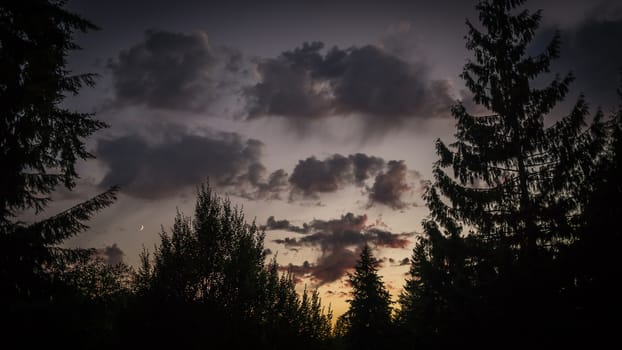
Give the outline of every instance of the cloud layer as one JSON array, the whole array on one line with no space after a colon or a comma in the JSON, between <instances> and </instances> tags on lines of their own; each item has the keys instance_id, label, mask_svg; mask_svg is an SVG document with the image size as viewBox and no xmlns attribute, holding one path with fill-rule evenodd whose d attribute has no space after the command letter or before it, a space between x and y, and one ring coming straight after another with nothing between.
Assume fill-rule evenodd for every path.
<instances>
[{"instance_id":1,"label":"cloud layer","mask_svg":"<svg viewBox=\"0 0 622 350\"><path fill-rule=\"evenodd\" d=\"M243 57L240 51L224 46L210 46L206 32L199 31L191 34L175 33L163 31L147 30L143 41L119 53L117 58L109 60L107 67L111 70L115 97L113 104L117 106L142 105L152 108L188 111L203 111L225 92L231 93L230 87L235 80L235 76L242 70Z\"/></svg>"},{"instance_id":2,"label":"cloud layer","mask_svg":"<svg viewBox=\"0 0 622 350\"><path fill-rule=\"evenodd\" d=\"M563 36L560 61L562 67L574 71L576 76L579 90L587 95L588 99L605 108L610 108L618 105L619 101L616 92L622 72L622 46L616 38L622 38L622 19L592 19L584 21L571 31L566 32Z\"/></svg>"},{"instance_id":3,"label":"cloud layer","mask_svg":"<svg viewBox=\"0 0 622 350\"><path fill-rule=\"evenodd\" d=\"M118 247L119 246L115 243L110 246L107 246L103 248L96 250L93 256L98 259L102 259L106 263L110 265L116 265L123 262L123 258L126 254Z\"/></svg>"},{"instance_id":4,"label":"cloud layer","mask_svg":"<svg viewBox=\"0 0 622 350\"><path fill-rule=\"evenodd\" d=\"M281 171L274 172L264 179L266 173L265 168L261 163L262 143L254 139L245 139L237 133L213 132L191 133L179 128L171 127L161 140L151 141L137 134L133 134L111 139L99 140L96 152L99 160L109 167L100 185L106 187L119 184L124 192L137 197L152 199L175 195L185 187L194 186L209 178L215 186L235 186L249 196L262 197L278 196L288 176Z\"/></svg>"},{"instance_id":5,"label":"cloud layer","mask_svg":"<svg viewBox=\"0 0 622 350\"><path fill-rule=\"evenodd\" d=\"M275 220L273 216L268 219L264 229L278 229L303 234L299 237L290 237L275 240L276 243L281 244L290 249L297 249L303 247L318 247L321 253L316 262L312 263L306 262L301 265L291 265L286 268L300 275L310 277L320 285L338 280L353 268L360 254L361 247L367 243L376 247L401 249L409 246L412 233L395 233L367 224L368 219L366 215L356 215L348 213L339 218L330 220L314 220L300 227L292 225L286 220Z\"/></svg>"},{"instance_id":6,"label":"cloud layer","mask_svg":"<svg viewBox=\"0 0 622 350\"><path fill-rule=\"evenodd\" d=\"M419 173L415 171L409 171L404 161L391 160L387 162L382 158L371 156L361 153L345 156L335 154L322 160L312 157L300 160L293 170L289 180L291 187L290 200L309 198L317 199L321 193L333 193L349 185L363 187L368 199L368 206L385 205L396 210L405 208L410 204L403 199L407 193L411 192L414 188L412 181L421 179ZM373 178L373 183L368 187L366 182Z\"/></svg>"},{"instance_id":7,"label":"cloud layer","mask_svg":"<svg viewBox=\"0 0 622 350\"><path fill-rule=\"evenodd\" d=\"M289 181L292 186L292 195L301 195L305 197L317 198L319 193L325 193L334 192L342 188L346 185L353 184L362 186L367 179L374 176L383 168L385 161L380 158L359 153L345 157L339 154L332 155L323 160L319 160L313 156L299 161L295 167L289 179Z\"/></svg>"},{"instance_id":8,"label":"cloud layer","mask_svg":"<svg viewBox=\"0 0 622 350\"><path fill-rule=\"evenodd\" d=\"M390 207L393 209L403 209L409 205L401 199L403 194L409 191L413 188L408 182L408 170L404 161L398 161L392 160L387 163L387 170L377 175L371 188L368 189L369 205L378 204L382 204ZM415 177L419 177L418 173L415 173Z\"/></svg>"},{"instance_id":9,"label":"cloud layer","mask_svg":"<svg viewBox=\"0 0 622 350\"><path fill-rule=\"evenodd\" d=\"M377 133L401 127L410 118L429 118L448 114L449 106L455 102L450 91L451 86L448 81L429 80L426 66L422 63L411 63L376 46L370 45L345 49L333 48L323 53L324 44L320 42L312 42L290 51L283 52L279 57L261 61L256 69L261 79L258 83L245 89L244 94L248 101L247 110L249 119L275 116L283 118L302 131L310 121L332 116L358 115L362 117L364 126L367 131Z\"/></svg>"}]
</instances>

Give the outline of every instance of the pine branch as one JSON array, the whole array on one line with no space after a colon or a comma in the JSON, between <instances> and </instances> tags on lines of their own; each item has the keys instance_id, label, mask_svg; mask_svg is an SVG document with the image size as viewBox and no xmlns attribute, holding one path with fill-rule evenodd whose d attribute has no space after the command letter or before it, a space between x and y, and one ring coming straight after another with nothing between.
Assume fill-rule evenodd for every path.
<instances>
[{"instance_id":1,"label":"pine branch","mask_svg":"<svg viewBox=\"0 0 622 350\"><path fill-rule=\"evenodd\" d=\"M111 205L116 199L116 195L118 191L118 187L113 187L108 190L88 200L45 220L33 224L26 228L26 230L33 241L38 241L48 245L58 244L67 239L89 228L84 222L90 219L94 213Z\"/></svg>"}]
</instances>

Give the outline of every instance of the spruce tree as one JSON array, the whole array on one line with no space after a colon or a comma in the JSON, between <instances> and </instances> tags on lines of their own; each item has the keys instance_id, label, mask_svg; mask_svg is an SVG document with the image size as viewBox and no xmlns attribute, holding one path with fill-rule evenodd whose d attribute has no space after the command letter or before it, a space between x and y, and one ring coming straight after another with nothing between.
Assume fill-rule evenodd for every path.
<instances>
[{"instance_id":1,"label":"spruce tree","mask_svg":"<svg viewBox=\"0 0 622 350\"><path fill-rule=\"evenodd\" d=\"M580 312L575 316L576 321L584 324L584 333L594 339L599 339L603 345L613 341L617 332L615 323L611 323L622 311L622 304L619 300L617 284L618 277L622 275L622 269L618 260L619 248L622 244L622 230L618 222L622 216L622 205L619 200L622 196L622 185L619 181L622 177L622 80L618 92L620 103L607 121L607 139L604 156L599 159L598 165L590 177L585 193L585 208L583 212L583 230L581 238L571 252L568 265L575 273L575 288L573 289L576 307Z\"/></svg>"},{"instance_id":2,"label":"spruce tree","mask_svg":"<svg viewBox=\"0 0 622 350\"><path fill-rule=\"evenodd\" d=\"M63 9L64 1L20 1L8 0L0 3L0 162L2 169L0 173L0 288L2 316L1 323L9 326L4 332L22 342L42 342L84 335L83 325L74 322L84 316L75 298L81 295L67 279L67 268L79 262L87 262L94 251L87 249L70 249L62 247L63 242L88 228L86 223L95 213L111 204L115 200L116 187L95 197L57 214L33 223L25 223L18 218L23 211L33 212L39 219L50 201L50 194L60 186L73 190L77 178L76 165L78 161L94 157L86 150L85 139L106 125L91 114L77 112L61 107L66 95L77 95L83 86L91 86L94 82L94 74L73 75L68 69L66 59L70 52L79 48L74 41L74 33L97 29L91 22Z\"/></svg>"},{"instance_id":3,"label":"spruce tree","mask_svg":"<svg viewBox=\"0 0 622 350\"><path fill-rule=\"evenodd\" d=\"M541 13L520 8L524 0L481 0L477 5L481 27L467 21L466 47L473 53L461 75L472 94L473 101L488 112L478 115L470 114L460 101L451 110L457 122L456 141L448 145L437 139L436 146L439 159L433 166L434 181L424 195L431 216L423 222L425 237L419 240L413 253L410 275L401 298L400 320L424 341L473 342L512 337L528 342L540 337L555 337L560 332L569 332L559 323L566 305L558 301L571 283L572 275L562 264L568 250L577 240L580 233L581 193L583 185L601 150L603 127L598 114L588 129L585 120L589 112L584 98L580 97L569 114L557 121L551 119L551 111L566 95L573 77L570 73L562 78L558 75L541 88L535 82L548 72L552 61L559 56L560 36L556 34L542 53L532 57L528 52L541 18Z\"/></svg>"},{"instance_id":4,"label":"spruce tree","mask_svg":"<svg viewBox=\"0 0 622 350\"><path fill-rule=\"evenodd\" d=\"M354 272L348 276L352 291L352 298L349 302L350 306L346 316L349 328L346 333L347 341L353 349L377 349L385 347L390 338L389 332L391 325L391 304L390 295L378 273L379 261L372 255L371 248L366 244L362 251Z\"/></svg>"}]
</instances>

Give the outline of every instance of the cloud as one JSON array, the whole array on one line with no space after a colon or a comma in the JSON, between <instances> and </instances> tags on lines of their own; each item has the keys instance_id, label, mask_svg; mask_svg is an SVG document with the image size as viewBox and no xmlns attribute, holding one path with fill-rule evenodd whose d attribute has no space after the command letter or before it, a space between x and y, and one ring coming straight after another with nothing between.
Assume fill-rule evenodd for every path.
<instances>
[{"instance_id":1,"label":"cloud","mask_svg":"<svg viewBox=\"0 0 622 350\"><path fill-rule=\"evenodd\" d=\"M266 116L278 116L287 117L293 124L304 123L308 119L321 117L329 113L331 108L329 96L320 87L309 74L309 68L305 61L312 61L323 60L317 51L322 47L322 43L305 43L302 48L298 48L291 52L285 52L277 59L266 59L259 62L257 66L257 72L261 78L257 84L244 88L244 94L248 101L247 111L250 119Z\"/></svg>"},{"instance_id":2,"label":"cloud","mask_svg":"<svg viewBox=\"0 0 622 350\"><path fill-rule=\"evenodd\" d=\"M367 243L376 247L400 249L406 248L410 243L410 238L414 233L395 233L379 228L374 225L367 225L367 216L348 213L339 218L330 220L314 220L303 225L304 230L297 226L293 226L286 220L275 220L273 216L269 218L265 227L272 227L272 229L280 229L298 233L305 233L302 237L294 238L288 237L273 241L290 249L297 249L301 247L318 247L321 253L317 260L313 263L306 262L301 265L290 265L288 269L303 276L312 278L320 285L338 280L354 267L358 259L363 245Z\"/></svg>"},{"instance_id":3,"label":"cloud","mask_svg":"<svg viewBox=\"0 0 622 350\"><path fill-rule=\"evenodd\" d=\"M118 57L109 60L107 67L111 70L115 96L113 106L140 105L159 109L189 111L203 111L226 91L231 92L236 78L243 70L243 56L240 51L227 47L209 45L207 33L200 31L188 34L151 30L147 30L143 41L119 53Z\"/></svg>"},{"instance_id":4,"label":"cloud","mask_svg":"<svg viewBox=\"0 0 622 350\"><path fill-rule=\"evenodd\" d=\"M110 265L116 265L123 262L123 257L125 256L124 252L120 249L116 243L112 245L99 249L97 249L93 256L96 258L101 259L105 262Z\"/></svg>"},{"instance_id":5,"label":"cloud","mask_svg":"<svg viewBox=\"0 0 622 350\"><path fill-rule=\"evenodd\" d=\"M248 167L248 172L238 177L238 184L242 184L247 183L250 187L250 191L244 186L238 188L232 193L251 200L262 199L281 199L281 193L289 187L288 180L288 175L283 169L279 169L269 174L266 179L267 169L260 163L253 163Z\"/></svg>"},{"instance_id":6,"label":"cloud","mask_svg":"<svg viewBox=\"0 0 622 350\"><path fill-rule=\"evenodd\" d=\"M283 230L292 232L303 233L309 233L310 227L306 223L301 227L290 224L289 220L284 219L282 220L276 220L273 216L269 216L267 220L266 224L261 226L261 229L266 230Z\"/></svg>"},{"instance_id":7,"label":"cloud","mask_svg":"<svg viewBox=\"0 0 622 350\"><path fill-rule=\"evenodd\" d=\"M449 108L454 102L449 81L436 81L428 79L428 69L424 63L412 63L379 47L370 45L345 49L333 48L323 53L324 45L320 42L312 42L290 51L283 52L279 57L260 61L257 68L260 80L257 84L245 88L243 93L246 98L248 118L281 117L302 132L306 130L305 126L311 121L327 117L354 115L361 116L366 133L377 133L399 128L412 118L430 118L448 114Z\"/></svg>"},{"instance_id":8,"label":"cloud","mask_svg":"<svg viewBox=\"0 0 622 350\"><path fill-rule=\"evenodd\" d=\"M407 182L408 169L403 161L396 161L392 160L387 163L387 170L377 175L372 187L368 189L369 203L370 206L374 204L382 204L390 207L393 209L404 209L408 204L402 201L403 194L411 190L413 188Z\"/></svg>"},{"instance_id":9,"label":"cloud","mask_svg":"<svg viewBox=\"0 0 622 350\"><path fill-rule=\"evenodd\" d=\"M299 161L290 176L282 169L269 172L261 162L263 143L255 139L246 139L237 133L217 132L207 129L198 129L191 132L182 127L171 124L158 124L151 129L164 131L151 138L134 133L98 141L96 152L98 159L108 168L99 186L121 185L123 192L139 198L153 199L173 196L188 187L195 186L208 178L214 186L226 189L228 193L252 200L280 200L283 194L289 193L290 200L319 198L319 194L333 192L350 185L363 187L369 198L369 206L383 204L395 209L406 207L401 195L412 187L406 184L408 174L415 173L407 170L403 161L385 161L381 158L359 153L346 156L335 154L322 160L312 157ZM266 229L273 229L277 223L268 222ZM308 227L298 227L299 233L307 232ZM372 178L374 182L371 187L365 187ZM289 230L294 231L292 225Z\"/></svg>"},{"instance_id":10,"label":"cloud","mask_svg":"<svg viewBox=\"0 0 622 350\"><path fill-rule=\"evenodd\" d=\"M570 91L584 94L592 106L596 107L600 106L607 109L619 105L619 99L616 93L616 89L619 85L622 62L622 46L614 38L622 37L622 20L620 16L606 17L615 13L615 9L599 7L594 7L599 9L599 13L593 12L587 18L571 27L560 29L561 38L560 57L551 63L551 71L563 75L572 72L576 79L570 87ZM549 26L541 28L528 52L532 55L540 54L549 43L558 28ZM543 77L538 79L538 83L547 82L551 77ZM622 13L622 7L618 7L618 14ZM567 99L571 103L575 102L571 99Z\"/></svg>"},{"instance_id":11,"label":"cloud","mask_svg":"<svg viewBox=\"0 0 622 350\"><path fill-rule=\"evenodd\" d=\"M360 153L356 153L347 157L337 154L330 156L323 160L319 160L313 156L298 162L293 171L289 179L292 189L292 195L300 194L304 197L311 198L317 198L319 193L323 193L334 192L342 188L346 185L353 184L362 186L365 180L373 176L381 170L385 163L383 159Z\"/></svg>"},{"instance_id":12,"label":"cloud","mask_svg":"<svg viewBox=\"0 0 622 350\"><path fill-rule=\"evenodd\" d=\"M109 168L99 186L120 185L125 193L136 197L152 199L173 196L186 187L195 186L208 177L214 186L235 186L234 190L243 191L246 195L264 198L271 196L280 191L284 175L278 172L271 174L267 181L263 181L261 172L257 168L262 168L260 161L263 144L256 139L245 139L237 133L213 132L208 130L192 133L180 128L170 127L160 140L152 141L136 134L132 134L111 139L98 140L96 155Z\"/></svg>"},{"instance_id":13,"label":"cloud","mask_svg":"<svg viewBox=\"0 0 622 350\"><path fill-rule=\"evenodd\" d=\"M564 68L573 70L577 79L577 88L586 94L589 101L593 101L608 108L616 106L619 102L616 93L616 89L619 85L620 74L622 69L622 47L616 38L622 37L622 19L593 19L584 21L563 36L563 43L560 55L560 63Z\"/></svg>"},{"instance_id":14,"label":"cloud","mask_svg":"<svg viewBox=\"0 0 622 350\"><path fill-rule=\"evenodd\" d=\"M404 161L393 160L386 162L382 158L371 156L361 153L345 156L335 154L324 159L320 160L312 156L298 162L289 178L290 188L290 200L295 200L301 197L306 198L317 199L320 193L330 193L335 192L349 185L353 185L365 188L364 192L368 195L368 207L379 204L384 205L396 210L405 208L410 204L405 202L403 198L405 194L413 189L414 185L410 184L409 180L420 179L419 173L408 169ZM373 184L366 186L366 181L373 178Z\"/></svg>"},{"instance_id":15,"label":"cloud","mask_svg":"<svg viewBox=\"0 0 622 350\"><path fill-rule=\"evenodd\" d=\"M361 153L357 153L348 157L348 158L352 163L354 178L357 185L361 185L369 178L373 176L380 171L383 167L385 163L383 159L378 157L370 156Z\"/></svg>"}]
</instances>

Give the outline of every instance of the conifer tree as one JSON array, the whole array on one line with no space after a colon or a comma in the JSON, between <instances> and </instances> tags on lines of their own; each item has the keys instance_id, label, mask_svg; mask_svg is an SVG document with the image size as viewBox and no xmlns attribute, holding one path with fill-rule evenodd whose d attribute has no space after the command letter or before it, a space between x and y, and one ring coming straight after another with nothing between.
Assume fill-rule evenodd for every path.
<instances>
[{"instance_id":1,"label":"conifer tree","mask_svg":"<svg viewBox=\"0 0 622 350\"><path fill-rule=\"evenodd\" d=\"M347 341L353 349L377 349L385 346L390 338L389 333L391 325L391 304L390 295L378 273L379 261L372 255L371 248L366 244L363 249L354 271L349 277L349 282L352 288L352 298L349 302L351 306L347 312L348 328L346 335Z\"/></svg>"},{"instance_id":2,"label":"conifer tree","mask_svg":"<svg viewBox=\"0 0 622 350\"><path fill-rule=\"evenodd\" d=\"M534 81L549 72L550 64L559 55L560 37L556 33L542 54L531 56L527 51L541 19L541 13L520 8L524 0L481 0L477 5L481 27L467 21L466 47L474 54L467 62L461 75L475 102L488 112L478 115L470 114L460 102L451 109L457 123L456 141L448 145L438 139L436 146L439 159L433 167L434 180L424 195L431 216L422 223L426 236L418 241L413 253L410 275L401 298L400 320L423 338L460 343L488 337L518 337L527 343L539 336L555 336L559 326L557 299L571 283L571 275L560 264L568 249L579 238L582 203L579 194L601 150L603 126L598 113L590 127L586 128L587 104L581 96L569 114L558 121L551 120L551 111L566 95L574 76L555 76L549 84L539 88Z\"/></svg>"},{"instance_id":3,"label":"conifer tree","mask_svg":"<svg viewBox=\"0 0 622 350\"><path fill-rule=\"evenodd\" d=\"M575 285L574 291L576 308L582 311L575 317L586 326L582 331L594 339L600 339L604 344L615 340L616 326L609 321L616 318L622 311L622 305L616 292L618 276L622 276L622 269L618 260L619 248L622 243L622 230L618 222L622 214L622 204L619 200L622 196L622 185L619 181L622 177L622 80L618 92L620 103L607 121L607 139L604 156L599 159L598 165L590 177L585 194L585 208L583 212L583 234L570 254L569 267L575 274Z\"/></svg>"},{"instance_id":4,"label":"conifer tree","mask_svg":"<svg viewBox=\"0 0 622 350\"><path fill-rule=\"evenodd\" d=\"M50 291L39 284L50 278L46 271L59 270L65 264L90 255L90 250L64 249L57 246L63 241L87 229L85 222L97 211L111 204L115 197L115 188L40 222L28 225L14 218L22 210L32 210L37 214L45 209L50 200L49 194L60 185L72 190L78 177L75 167L77 161L94 157L85 149L84 139L107 125L89 114L70 111L59 106L67 94L77 94L84 85L93 86L93 74L73 75L66 69L66 57L69 52L80 48L72 41L75 31L87 32L96 28L92 23L62 8L62 2L35 1L31 2L7 1L0 5L0 161L2 168L0 175L0 255L2 259L0 273L2 295L27 296Z\"/></svg>"},{"instance_id":5,"label":"conifer tree","mask_svg":"<svg viewBox=\"0 0 622 350\"><path fill-rule=\"evenodd\" d=\"M66 95L77 95L82 87L94 85L94 74L73 75L67 68L66 56L73 50L79 49L74 40L75 32L87 32L96 28L91 22L63 9L64 1L8 1L0 2L0 165L0 263L0 306L3 310L1 323L11 325L4 331L21 341L46 342L67 336L76 329L66 324L80 317L80 308L74 305L80 293L68 282L67 267L88 260L94 251L87 249L69 249L61 247L63 242L87 229L86 223L95 212L109 206L115 199L116 187L60 213L30 224L20 221L18 215L25 211L40 215L50 202L50 194L60 186L73 190L77 178L76 165L78 161L94 157L86 150L85 139L106 125L89 114L77 112L61 107Z\"/></svg>"}]
</instances>

